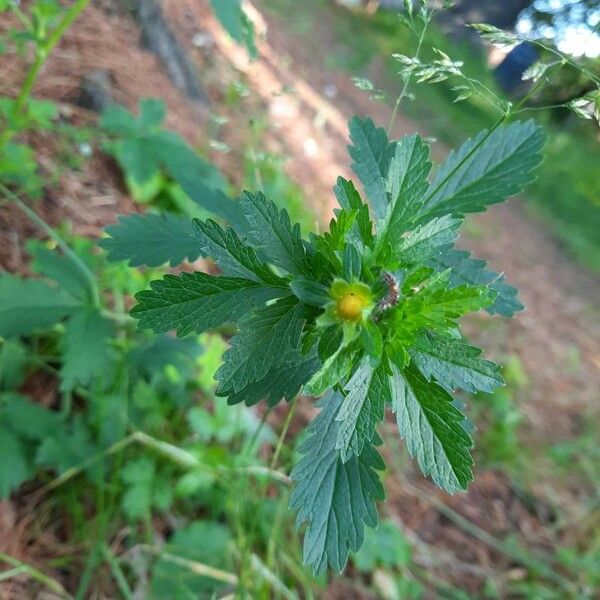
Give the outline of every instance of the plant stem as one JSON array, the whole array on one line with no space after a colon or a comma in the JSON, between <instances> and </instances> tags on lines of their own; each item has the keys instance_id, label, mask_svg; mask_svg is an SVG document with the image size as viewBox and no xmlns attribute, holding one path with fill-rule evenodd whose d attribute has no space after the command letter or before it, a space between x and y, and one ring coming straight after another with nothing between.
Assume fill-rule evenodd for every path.
<instances>
[{"instance_id":1,"label":"plant stem","mask_svg":"<svg viewBox=\"0 0 600 600\"><path fill-rule=\"evenodd\" d=\"M75 600L83 600L86 596L87 591L90 585L92 576L99 562L100 550L100 544L96 543L92 548L89 555L78 585L77 590L75 593Z\"/></svg>"},{"instance_id":2,"label":"plant stem","mask_svg":"<svg viewBox=\"0 0 600 600\"><path fill-rule=\"evenodd\" d=\"M47 575L31 566L16 559L0 551L0 562L4 562L15 568L22 569L22 572L31 578L41 583L62 598L68 599L72 598L65 590L59 582Z\"/></svg>"},{"instance_id":3,"label":"plant stem","mask_svg":"<svg viewBox=\"0 0 600 600\"><path fill-rule=\"evenodd\" d=\"M298 401L298 395L292 401L283 427L280 435L278 439L276 447L270 464L270 469L274 471L288 430L296 410Z\"/></svg>"},{"instance_id":4,"label":"plant stem","mask_svg":"<svg viewBox=\"0 0 600 600\"><path fill-rule=\"evenodd\" d=\"M134 596L129 587L129 585L121 568L116 557L107 545L103 544L101 547L101 551L103 556L110 568L119 590L125 600L133 600Z\"/></svg>"},{"instance_id":5,"label":"plant stem","mask_svg":"<svg viewBox=\"0 0 600 600\"><path fill-rule=\"evenodd\" d=\"M33 31L33 24L24 12L20 8L18 3L14 0L9 0L10 7L12 11L16 16L23 26L29 31Z\"/></svg>"},{"instance_id":6,"label":"plant stem","mask_svg":"<svg viewBox=\"0 0 600 600\"><path fill-rule=\"evenodd\" d=\"M172 462L185 469L202 469L214 474L225 475L229 473L236 473L267 477L276 481L289 485L289 478L285 474L271 468L255 465L232 467L212 468L202 464L194 455L178 447L150 436L140 431L135 431L112 445L102 452L92 456L66 471L38 490L36 494L41 495L62 485L101 459L116 454L135 442L153 449Z\"/></svg>"},{"instance_id":7,"label":"plant stem","mask_svg":"<svg viewBox=\"0 0 600 600\"><path fill-rule=\"evenodd\" d=\"M90 0L77 0L64 14L61 20L44 43L39 45L36 52L36 58L28 72L22 86L20 93L15 102L12 108L13 116L17 116L21 113L29 98L34 85L41 70L48 57L65 32L82 11L89 4ZM6 143L15 132L7 128L0 137L0 148Z\"/></svg>"},{"instance_id":8,"label":"plant stem","mask_svg":"<svg viewBox=\"0 0 600 600\"><path fill-rule=\"evenodd\" d=\"M269 415L271 411L271 407L269 407L263 414L261 419L254 432L251 439L246 445L242 452L242 455L247 456L251 456L255 445L257 441Z\"/></svg>"},{"instance_id":9,"label":"plant stem","mask_svg":"<svg viewBox=\"0 0 600 600\"><path fill-rule=\"evenodd\" d=\"M406 78L400 94L397 99L388 125L387 132L388 137L391 135L391 131L397 115L399 107L406 94L412 77L412 72ZM418 41L415 57L418 59L424 39L425 35L434 12L433 9L428 15L427 21L423 25Z\"/></svg>"},{"instance_id":10,"label":"plant stem","mask_svg":"<svg viewBox=\"0 0 600 600\"><path fill-rule=\"evenodd\" d=\"M173 554L162 552L162 549L149 545L140 545L139 547L142 551L159 556L164 561L186 568L195 574L204 576L215 580L234 585L238 585L238 576L196 561L189 560Z\"/></svg>"},{"instance_id":11,"label":"plant stem","mask_svg":"<svg viewBox=\"0 0 600 600\"><path fill-rule=\"evenodd\" d=\"M50 237L71 261L85 279L88 285L88 291L94 306L99 306L100 302L99 292L95 276L89 268L52 228L30 208L15 194L7 188L4 184L0 183L0 191L12 202L33 222Z\"/></svg>"}]
</instances>

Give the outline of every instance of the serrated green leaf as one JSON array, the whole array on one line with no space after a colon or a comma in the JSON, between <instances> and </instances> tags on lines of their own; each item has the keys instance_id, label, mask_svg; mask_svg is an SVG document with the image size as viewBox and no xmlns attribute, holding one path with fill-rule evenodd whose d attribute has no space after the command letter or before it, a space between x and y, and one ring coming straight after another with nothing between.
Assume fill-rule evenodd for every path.
<instances>
[{"instance_id":1,"label":"serrated green leaf","mask_svg":"<svg viewBox=\"0 0 600 600\"><path fill-rule=\"evenodd\" d=\"M250 383L262 380L268 372L280 366L291 352L299 350L301 333L305 322L306 307L298 302L297 297L289 296L256 311L241 323L239 332L232 338L230 349L225 352L222 365L215 376L219 383L217 394L222 395L240 391Z\"/></svg>"},{"instance_id":2,"label":"serrated green leaf","mask_svg":"<svg viewBox=\"0 0 600 600\"><path fill-rule=\"evenodd\" d=\"M346 180L342 177L338 177L334 190L335 195L342 209L346 211L356 211L350 241L356 242L360 240L365 246L371 246L373 239L373 225L371 221L368 205L363 202L352 181ZM336 216L336 221L340 220L339 212Z\"/></svg>"},{"instance_id":3,"label":"serrated green leaf","mask_svg":"<svg viewBox=\"0 0 600 600\"><path fill-rule=\"evenodd\" d=\"M391 382L392 392L392 405L395 412L401 437L405 439L410 455L416 457L423 474L431 477L436 484L448 492L464 491L472 478L472 459L470 455L471 440L461 424L465 416L454 406L452 396L437 384L428 382L425 378L413 365L401 372L392 365L393 377Z\"/></svg>"},{"instance_id":4,"label":"serrated green leaf","mask_svg":"<svg viewBox=\"0 0 600 600\"><path fill-rule=\"evenodd\" d=\"M504 275L486 270L486 261L472 258L469 252L451 247L445 250L440 254L430 259L429 264L437 270L442 271L450 268L450 286L455 287L465 284L478 285L484 285L498 294L495 300L486 310L491 314L500 314L507 317L511 317L517 312L524 308L517 298L517 289L505 283Z\"/></svg>"},{"instance_id":5,"label":"serrated green leaf","mask_svg":"<svg viewBox=\"0 0 600 600\"><path fill-rule=\"evenodd\" d=\"M248 279L212 276L199 272L181 274L177 276L167 274L164 279L151 282L151 289L140 292L136 296L138 303L131 312L132 316L140 320L139 326L144 329L152 329L156 334L175 330L180 337L191 333L198 334L226 323L233 322L269 301L287 294L286 288L262 285Z\"/></svg>"},{"instance_id":6,"label":"serrated green leaf","mask_svg":"<svg viewBox=\"0 0 600 600\"><path fill-rule=\"evenodd\" d=\"M410 230L421 205L429 185L427 180L431 167L431 163L428 159L429 155L429 148L417 134L403 138L397 142L386 180L386 188L390 196L390 202L386 210L385 217L378 223L377 230L378 246L382 247L389 243L393 248L405 233Z\"/></svg>"},{"instance_id":7,"label":"serrated green leaf","mask_svg":"<svg viewBox=\"0 0 600 600\"><path fill-rule=\"evenodd\" d=\"M71 259L55 251L50 250L40 245L35 245L31 251L33 258L32 269L43 276L53 280L64 290L75 298L84 301L89 301L91 297L91 292L89 288L89 282L85 277L80 269L76 267Z\"/></svg>"},{"instance_id":8,"label":"serrated green leaf","mask_svg":"<svg viewBox=\"0 0 600 600\"><path fill-rule=\"evenodd\" d=\"M336 385L346 377L347 377L356 356L356 348L352 345L348 346L341 346L330 356L325 361L321 367L312 377L306 386L307 393L317 396L323 393Z\"/></svg>"},{"instance_id":9,"label":"serrated green leaf","mask_svg":"<svg viewBox=\"0 0 600 600\"><path fill-rule=\"evenodd\" d=\"M228 404L236 404L244 402L247 406L251 406L263 400L271 407L284 399L290 402L299 393L302 387L320 367L321 363L316 355L315 351L303 356L298 352L290 352L280 366L270 370L261 381L249 383L244 389L228 395Z\"/></svg>"},{"instance_id":10,"label":"serrated green leaf","mask_svg":"<svg viewBox=\"0 0 600 600\"><path fill-rule=\"evenodd\" d=\"M321 307L331 301L328 288L324 285L315 281L301 277L295 277L290 283L290 288L296 297L300 299L304 303L312 306Z\"/></svg>"},{"instance_id":11,"label":"serrated green leaf","mask_svg":"<svg viewBox=\"0 0 600 600\"><path fill-rule=\"evenodd\" d=\"M101 239L97 244L108 251L108 260L112 262L127 260L130 266L148 266L152 267L168 264L173 267L180 264L186 259L191 262L195 261L201 254L201 250L192 238L193 229L190 219L169 213L157 214L147 213L119 216L117 224L106 226L105 231L110 237Z\"/></svg>"},{"instance_id":12,"label":"serrated green leaf","mask_svg":"<svg viewBox=\"0 0 600 600\"><path fill-rule=\"evenodd\" d=\"M372 206L375 217L379 219L385 215L388 202L385 183L391 160L395 150L395 143L389 141L384 129L376 127L371 119L355 116L349 121L350 137L353 144L347 147L353 161L352 168L362 183Z\"/></svg>"},{"instance_id":13,"label":"serrated green leaf","mask_svg":"<svg viewBox=\"0 0 600 600\"><path fill-rule=\"evenodd\" d=\"M2 274L0 278L0 336L7 338L31 333L35 330L49 327L55 324L73 312L78 306L80 302L59 288L38 280L20 278L14 275Z\"/></svg>"},{"instance_id":14,"label":"serrated green leaf","mask_svg":"<svg viewBox=\"0 0 600 600\"><path fill-rule=\"evenodd\" d=\"M110 341L113 334L113 328L111 322L104 318L95 308L85 307L76 312L68 321L65 328L63 363L61 374L61 390L70 390L79 385L88 385L94 378L98 378L107 368L110 363L111 356Z\"/></svg>"},{"instance_id":15,"label":"serrated green leaf","mask_svg":"<svg viewBox=\"0 0 600 600\"><path fill-rule=\"evenodd\" d=\"M436 173L431 185L430 191L421 213L423 221L450 214L460 215L484 210L489 206L517 193L533 179L533 170L541 163L544 137L540 127L530 120L526 122L518 122L498 127L490 134L484 130L474 138L466 142L456 151L452 152Z\"/></svg>"},{"instance_id":16,"label":"serrated green leaf","mask_svg":"<svg viewBox=\"0 0 600 600\"><path fill-rule=\"evenodd\" d=\"M361 276L362 264L362 258L360 253L354 244L347 242L343 251L342 260L343 276L346 281L359 281Z\"/></svg>"},{"instance_id":17,"label":"serrated green leaf","mask_svg":"<svg viewBox=\"0 0 600 600\"><path fill-rule=\"evenodd\" d=\"M250 229L248 237L251 244L257 247L258 251L267 258L269 262L293 275L310 274L310 269L301 236L300 226L298 223L291 225L289 215L285 209L280 209L260 192L254 194L243 192L240 202Z\"/></svg>"},{"instance_id":18,"label":"serrated green leaf","mask_svg":"<svg viewBox=\"0 0 600 600\"><path fill-rule=\"evenodd\" d=\"M281 284L282 279L276 276L268 266L259 260L254 249L242 243L236 232L230 226L225 230L213 220L203 222L198 219L193 220L193 237L204 254L214 259L224 275L244 278L275 285Z\"/></svg>"},{"instance_id":19,"label":"serrated green leaf","mask_svg":"<svg viewBox=\"0 0 600 600\"><path fill-rule=\"evenodd\" d=\"M346 564L349 552L359 550L364 538L364 525L375 528L378 520L376 501L384 499L384 490L376 471L384 468L384 463L372 444L366 445L359 457L353 456L344 464L335 448L340 424L336 419L343 401L343 394L331 393L318 404L322 409L308 428L309 437L298 449L302 457L291 473L291 477L295 484L290 500L290 508L298 511L296 522L298 528L303 522L308 522L304 540L304 563L310 565L315 573L322 571L328 564L339 573Z\"/></svg>"},{"instance_id":20,"label":"serrated green leaf","mask_svg":"<svg viewBox=\"0 0 600 600\"><path fill-rule=\"evenodd\" d=\"M490 393L504 384L500 367L495 363L479 358L481 350L458 339L430 332L424 332L417 337L413 346L409 351L413 363L429 381L434 380L449 392L459 388L469 392L481 391Z\"/></svg>"},{"instance_id":21,"label":"serrated green leaf","mask_svg":"<svg viewBox=\"0 0 600 600\"><path fill-rule=\"evenodd\" d=\"M395 310L398 315L408 319L415 326L428 327L434 329L454 328L454 320L470 312L486 308L492 304L496 296L495 292L483 286L475 286L465 285L452 288L448 288L449 270L442 272L436 273L418 288L416 293L407 297Z\"/></svg>"},{"instance_id":22,"label":"serrated green leaf","mask_svg":"<svg viewBox=\"0 0 600 600\"><path fill-rule=\"evenodd\" d=\"M460 219L446 215L446 216L434 219L422 225L418 226L406 237L401 240L391 251L391 258L397 260L402 264L411 264L423 262L440 253L440 249L452 242L456 239L458 229L461 223Z\"/></svg>"},{"instance_id":23,"label":"serrated green leaf","mask_svg":"<svg viewBox=\"0 0 600 600\"><path fill-rule=\"evenodd\" d=\"M374 436L377 424L383 421L385 405L391 402L391 393L388 376L382 365L375 369L371 366L369 357L365 357L352 377L344 387L346 395L336 419L340 424L335 446L340 452L340 456L343 462L347 462L352 456L360 456L365 446L370 443Z\"/></svg>"}]
</instances>

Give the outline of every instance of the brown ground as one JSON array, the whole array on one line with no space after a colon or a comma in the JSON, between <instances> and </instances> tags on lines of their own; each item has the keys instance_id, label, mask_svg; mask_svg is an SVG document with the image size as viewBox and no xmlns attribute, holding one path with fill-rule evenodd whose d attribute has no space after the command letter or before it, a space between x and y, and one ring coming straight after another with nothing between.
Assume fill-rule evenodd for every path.
<instances>
[{"instance_id":1,"label":"brown ground","mask_svg":"<svg viewBox=\"0 0 600 600\"><path fill-rule=\"evenodd\" d=\"M191 55L197 62L207 92L220 112L230 118L221 138L234 149L228 154L211 156L235 182L241 181L239 148L248 135L247 117L267 113L271 124L265 142L270 150L289 156L287 171L303 188L308 202L325 222L335 205L331 189L338 174L349 176L346 123L351 114L369 114L378 124L387 124L390 110L355 89L347 75L321 70L322 55L334 42L325 13L304 39L286 34L285 24L268 16L268 35L259 60L249 64L244 50L232 44L213 19L204 0L164 0L165 10ZM526 310L513 320L496 324L499 318L478 317L467 324L468 332L496 358L517 353L529 378L529 385L517 400L526 417L524 429L532 449L578 435L585 415L598 417L595 404L600 386L600 322L595 304L600 296L600 281L564 255L555 239L546 232L544 224L531 218L517 200L474 219L469 231L486 233L468 237L463 244L490 261L493 268L509 273L509 280L520 288ZM551 480L534 482L535 502L527 501L514 483L500 471L480 470L467 495L449 497L435 490L404 462L387 477L388 501L382 510L402 525L416 547L416 562L447 580L458 582L476 593L485 579L523 578L522 564L493 542L511 533L532 550L550 552L563 535L546 531L555 506L572 522L580 517L582 487ZM212 108L194 106L172 87L157 58L139 48L137 26L107 0L87 9L48 62L35 91L37 95L62 102L64 119L83 123L94 116L72 106L81 77L96 68L110 68L115 84L116 99L133 109L140 97L162 96L168 104L168 125L194 143L208 140L207 115ZM79 233L95 235L119 213L135 210L109 162L97 156L78 173L64 172L57 187L49 189L36 209L53 224L69 218ZM31 519L24 508L6 502L0 505L0 549L34 562L47 551L28 546L37 537L47 547L47 536L28 529ZM35 230L10 207L0 207L0 266L12 270L24 270L23 242ZM23 72L23 63L0 56L1 91L15 91ZM220 103L227 85L241 76L252 92L242 105L227 109ZM327 593L327 598L365 598L364 587L337 579ZM52 140L34 139L42 154L41 169L52 169ZM399 116L393 130L397 136L425 128ZM208 33L214 44L199 50L190 41L197 31ZM576 369L564 367L575 350L580 355ZM323 90L334 83L336 96L329 100ZM259 27L266 13L250 10ZM436 156L444 155L444 148L437 147Z\"/></svg>"}]
</instances>

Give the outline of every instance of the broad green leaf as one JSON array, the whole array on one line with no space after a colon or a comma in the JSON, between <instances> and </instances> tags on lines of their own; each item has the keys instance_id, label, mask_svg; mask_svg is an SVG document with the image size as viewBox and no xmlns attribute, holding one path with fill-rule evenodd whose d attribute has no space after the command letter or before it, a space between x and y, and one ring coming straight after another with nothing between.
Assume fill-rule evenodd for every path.
<instances>
[{"instance_id":1,"label":"broad green leaf","mask_svg":"<svg viewBox=\"0 0 600 600\"><path fill-rule=\"evenodd\" d=\"M224 28L235 41L245 45L251 58L255 58L259 55L254 42L254 29L253 24L242 9L242 0L210 0L216 16Z\"/></svg>"},{"instance_id":2,"label":"broad green leaf","mask_svg":"<svg viewBox=\"0 0 600 600\"><path fill-rule=\"evenodd\" d=\"M58 414L30 401L26 398L17 394L1 394L0 399L0 455L3 459L0 465L0 499L8 497L11 492L35 473L31 459L33 454L33 442L37 442L54 432L59 424L60 418Z\"/></svg>"},{"instance_id":3,"label":"broad green leaf","mask_svg":"<svg viewBox=\"0 0 600 600\"><path fill-rule=\"evenodd\" d=\"M111 361L111 350L110 345L113 329L111 322L104 318L95 308L85 307L78 310L69 320L66 325L65 330L63 357L63 366L61 372L61 390L70 390L79 385L88 385L93 379L98 378L105 372Z\"/></svg>"},{"instance_id":4,"label":"broad green leaf","mask_svg":"<svg viewBox=\"0 0 600 600\"><path fill-rule=\"evenodd\" d=\"M395 143L389 141L384 129L376 127L371 119L354 116L349 122L350 136L352 143L348 148L349 153L353 161L352 168L362 183L372 207L374 215L378 219L382 218L385 214L388 202L385 181L387 177L391 159L395 150Z\"/></svg>"},{"instance_id":5,"label":"broad green leaf","mask_svg":"<svg viewBox=\"0 0 600 600\"><path fill-rule=\"evenodd\" d=\"M125 491L121 499L121 507L126 516L133 521L149 517L151 512L156 471L156 465L152 459L144 456L132 461L126 463L121 470L120 475L125 485Z\"/></svg>"},{"instance_id":6,"label":"broad green leaf","mask_svg":"<svg viewBox=\"0 0 600 600\"><path fill-rule=\"evenodd\" d=\"M241 0L210 0L216 16L223 26L233 39L239 42L243 41L243 12L241 4Z\"/></svg>"},{"instance_id":7,"label":"broad green leaf","mask_svg":"<svg viewBox=\"0 0 600 600\"><path fill-rule=\"evenodd\" d=\"M343 462L347 462L352 456L360 456L365 446L370 443L375 434L377 424L383 421L385 405L391 403L391 393L389 379L382 365L375 369L371 366L369 357L365 357L356 371L345 386L345 399L336 418L340 423L336 444L336 449L340 451L340 455Z\"/></svg>"},{"instance_id":8,"label":"broad green leaf","mask_svg":"<svg viewBox=\"0 0 600 600\"><path fill-rule=\"evenodd\" d=\"M215 376L219 382L218 391L219 395L227 395L232 392L238 392L250 383L262 380L269 371L280 366L288 354L299 349L300 337L305 321L305 307L293 296L289 296L256 311L241 323L240 330L231 340L231 348L225 352L222 365Z\"/></svg>"},{"instance_id":9,"label":"broad green leaf","mask_svg":"<svg viewBox=\"0 0 600 600\"><path fill-rule=\"evenodd\" d=\"M351 560L358 570L364 573L369 573L381 566L389 568L407 567L411 564L412 554L411 543L405 536L399 526L390 520L383 520L375 530L366 530L365 541L359 552Z\"/></svg>"},{"instance_id":10,"label":"broad green leaf","mask_svg":"<svg viewBox=\"0 0 600 600\"><path fill-rule=\"evenodd\" d=\"M8 498L11 492L33 475L33 470L27 455L27 451L22 442L11 430L4 425L0 423L0 456L4 458L0 463L0 499Z\"/></svg>"},{"instance_id":11,"label":"broad green leaf","mask_svg":"<svg viewBox=\"0 0 600 600\"><path fill-rule=\"evenodd\" d=\"M194 218L193 225L193 237L204 254L214 259L224 275L229 276L240 277L270 284L281 284L282 280L274 274L268 266L259 260L254 249L242 243L236 232L230 227L224 230L214 221L210 219L204 222Z\"/></svg>"},{"instance_id":12,"label":"broad green leaf","mask_svg":"<svg viewBox=\"0 0 600 600\"><path fill-rule=\"evenodd\" d=\"M359 550L364 538L364 525L375 528L378 520L376 501L384 499L384 490L376 471L385 468L384 464L372 443L367 444L359 456L353 456L344 464L335 447L340 425L336 419L343 401L343 394L331 393L318 404L322 409L307 429L309 436L297 449L302 456L290 475L295 484L290 500L290 508L298 511L296 521L297 527L307 521L304 543L304 563L310 565L315 573L323 571L328 564L336 571L340 572L346 564L349 552Z\"/></svg>"},{"instance_id":13,"label":"broad green leaf","mask_svg":"<svg viewBox=\"0 0 600 600\"><path fill-rule=\"evenodd\" d=\"M60 414L32 401L26 397L18 394L10 393L0 395L0 423L6 426L16 435L29 440L40 440L54 433L59 425L61 418Z\"/></svg>"},{"instance_id":14,"label":"broad green leaf","mask_svg":"<svg viewBox=\"0 0 600 600\"><path fill-rule=\"evenodd\" d=\"M422 203L429 184L427 180L431 167L429 159L429 148L418 135L405 136L396 144L394 156L391 161L386 181L386 187L390 197L390 201L383 219L378 223L377 230L378 246L383 247L388 244L394 247L399 241L404 233L410 230L412 225Z\"/></svg>"},{"instance_id":15,"label":"broad green leaf","mask_svg":"<svg viewBox=\"0 0 600 600\"><path fill-rule=\"evenodd\" d=\"M491 314L500 314L507 317L511 317L517 312L524 308L517 298L517 289L505 283L504 275L486 270L486 261L472 258L469 252L453 248L449 248L429 260L429 264L437 270L442 271L450 268L450 284L453 288L464 284L479 285L484 285L498 294L495 300L486 310Z\"/></svg>"},{"instance_id":16,"label":"broad green leaf","mask_svg":"<svg viewBox=\"0 0 600 600\"><path fill-rule=\"evenodd\" d=\"M58 473L62 474L74 467L82 464L89 464L89 458L99 453L101 449L91 438L91 431L88 424L84 422L79 414L62 427L57 427L52 435L44 438L36 453L35 462L39 465L56 469ZM102 461L91 464L86 470L91 479L97 479L103 468Z\"/></svg>"},{"instance_id":17,"label":"broad green leaf","mask_svg":"<svg viewBox=\"0 0 600 600\"><path fill-rule=\"evenodd\" d=\"M80 303L61 289L39 280L20 278L14 275L2 274L0 278L0 337L11 337L28 334L38 329L42 329L52 326L73 312Z\"/></svg>"},{"instance_id":18,"label":"broad green leaf","mask_svg":"<svg viewBox=\"0 0 600 600\"><path fill-rule=\"evenodd\" d=\"M112 262L127 260L130 266L148 266L152 267L168 264L173 267L180 264L185 260L194 261L201 255L201 250L192 238L193 229L190 219L169 213L157 214L148 213L119 216L117 224L105 227L105 231L110 237L101 239L97 244L108 251L108 260Z\"/></svg>"},{"instance_id":19,"label":"broad green leaf","mask_svg":"<svg viewBox=\"0 0 600 600\"><path fill-rule=\"evenodd\" d=\"M423 262L440 253L440 249L445 246L454 241L457 235L457 231L461 223L460 219L446 215L446 216L434 219L422 225L416 227L409 235L398 242L396 248L392 247L391 255L402 264L411 264Z\"/></svg>"},{"instance_id":20,"label":"broad green leaf","mask_svg":"<svg viewBox=\"0 0 600 600\"><path fill-rule=\"evenodd\" d=\"M490 393L503 384L503 380L500 368L497 364L480 358L481 350L458 339L430 332L424 332L415 339L414 345L410 350L412 362L429 381L435 380L438 384L450 392L458 388L471 392L481 391Z\"/></svg>"},{"instance_id":21,"label":"broad green leaf","mask_svg":"<svg viewBox=\"0 0 600 600\"><path fill-rule=\"evenodd\" d=\"M197 338L189 338L181 339L164 334L154 336L146 343L138 343L128 357L128 364L140 373L150 377L162 373L165 366L171 365L181 372L195 365L197 360L201 358L203 365L207 355L218 349L222 338L211 340L210 347L205 349Z\"/></svg>"},{"instance_id":22,"label":"broad green leaf","mask_svg":"<svg viewBox=\"0 0 600 600\"><path fill-rule=\"evenodd\" d=\"M146 99L140 102L140 117L135 117L124 107L113 105L107 107L103 113L100 123L101 128L115 138L105 145L105 149L114 156L126 175L138 184L143 184L161 171L177 182L193 202L239 228L240 232L248 226L240 209L239 203L232 201L223 191L227 186L227 181L217 167L201 158L195 150L180 136L174 132L165 130L159 126L165 109L157 101Z\"/></svg>"},{"instance_id":23,"label":"broad green leaf","mask_svg":"<svg viewBox=\"0 0 600 600\"><path fill-rule=\"evenodd\" d=\"M541 128L531 120L500 126L491 132L483 131L474 138L466 142L456 151L452 152L436 173L422 211L422 221L449 214L461 215L485 210L489 205L503 201L507 197L514 195L533 179L533 172L541 161L544 138Z\"/></svg>"},{"instance_id":24,"label":"broad green leaf","mask_svg":"<svg viewBox=\"0 0 600 600\"><path fill-rule=\"evenodd\" d=\"M247 406L251 406L263 400L271 407L283 399L290 401L298 394L303 386L319 368L321 364L314 351L305 356L296 351L286 355L285 360L277 367L270 370L261 381L249 383L244 389L228 395L228 404L236 404L244 402Z\"/></svg>"},{"instance_id":25,"label":"broad green leaf","mask_svg":"<svg viewBox=\"0 0 600 600\"><path fill-rule=\"evenodd\" d=\"M185 600L210 598L223 595L215 591L220 589L227 584L191 571L187 563L175 564L167 555L176 556L191 563L200 563L215 568L228 571L232 569L233 555L232 549L233 537L228 528L222 523L205 520L197 520L176 529L162 548L164 555L159 556L153 566L148 599Z\"/></svg>"},{"instance_id":26,"label":"broad green leaf","mask_svg":"<svg viewBox=\"0 0 600 600\"><path fill-rule=\"evenodd\" d=\"M0 391L10 391L18 389L24 381L26 376L27 368L30 362L30 348L19 339L14 339L0 341Z\"/></svg>"},{"instance_id":27,"label":"broad green leaf","mask_svg":"<svg viewBox=\"0 0 600 600\"><path fill-rule=\"evenodd\" d=\"M454 406L452 396L437 384L428 382L425 378L413 365L401 372L392 366L393 374L392 383L392 405L396 415L400 434L406 441L410 455L416 457L424 475L430 476L435 483L448 492L464 491L472 478L472 459L470 455L471 439L462 426L464 415Z\"/></svg>"},{"instance_id":28,"label":"broad green leaf","mask_svg":"<svg viewBox=\"0 0 600 600\"><path fill-rule=\"evenodd\" d=\"M76 267L71 259L55 251L50 250L41 245L37 244L31 250L33 258L32 269L45 277L53 280L64 290L75 298L84 301L89 301L91 296L91 292L89 288L90 284L80 269Z\"/></svg>"},{"instance_id":29,"label":"broad green leaf","mask_svg":"<svg viewBox=\"0 0 600 600\"><path fill-rule=\"evenodd\" d=\"M178 276L165 275L164 279L151 282L151 289L140 292L136 296L138 303L131 312L132 316L140 320L139 327L159 333L175 330L180 337L192 333L198 334L226 323L234 322L270 300L286 295L286 288L262 285L254 281L238 278L211 276L201 272L179 274Z\"/></svg>"},{"instance_id":30,"label":"broad green leaf","mask_svg":"<svg viewBox=\"0 0 600 600\"><path fill-rule=\"evenodd\" d=\"M271 263L293 275L310 274L310 270L304 246L301 238L300 225L296 223L292 227L287 211L279 208L261 193L252 194L244 191L241 198L241 205L250 228L249 241Z\"/></svg>"}]
</instances>

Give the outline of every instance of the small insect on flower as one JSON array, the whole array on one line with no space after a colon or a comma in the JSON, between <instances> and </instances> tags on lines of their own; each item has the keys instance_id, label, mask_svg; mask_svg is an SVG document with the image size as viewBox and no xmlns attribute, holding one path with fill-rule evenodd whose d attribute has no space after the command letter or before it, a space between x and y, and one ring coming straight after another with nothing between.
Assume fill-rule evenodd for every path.
<instances>
[{"instance_id":1,"label":"small insect on flower","mask_svg":"<svg viewBox=\"0 0 600 600\"><path fill-rule=\"evenodd\" d=\"M398 303L399 297L399 288L398 284L393 275L386 273L383 278L384 281L388 288L387 294L383 297L378 306L379 311L384 311L389 309Z\"/></svg>"}]
</instances>

